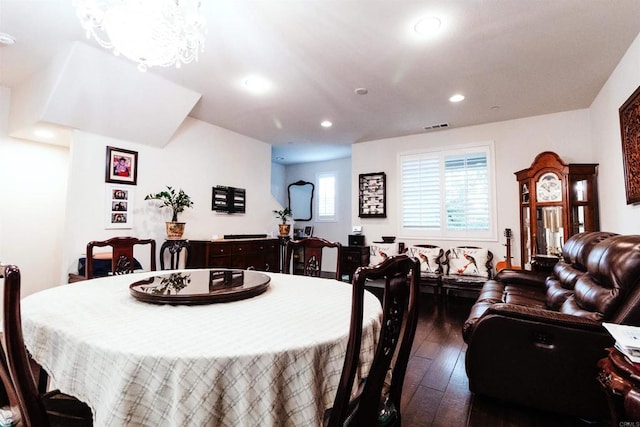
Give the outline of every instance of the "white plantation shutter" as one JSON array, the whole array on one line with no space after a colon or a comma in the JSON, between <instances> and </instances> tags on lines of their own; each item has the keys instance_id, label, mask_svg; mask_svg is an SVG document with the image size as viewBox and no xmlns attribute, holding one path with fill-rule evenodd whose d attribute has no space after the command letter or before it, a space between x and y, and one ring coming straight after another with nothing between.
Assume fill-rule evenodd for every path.
<instances>
[{"instance_id":1,"label":"white plantation shutter","mask_svg":"<svg viewBox=\"0 0 640 427\"><path fill-rule=\"evenodd\" d=\"M445 151L437 151L400 155L401 189L402 231L408 234L447 237L468 237L487 238L493 229L494 215L492 211L492 183L489 158L491 147L486 144L478 147Z\"/></svg>"},{"instance_id":2,"label":"white plantation shutter","mask_svg":"<svg viewBox=\"0 0 640 427\"><path fill-rule=\"evenodd\" d=\"M402 212L403 226L406 228L421 229L419 228L440 229L440 204L441 174L439 168L440 161L438 157L414 155L416 156L407 156L401 161L402 183L402 201L403 207Z\"/></svg>"},{"instance_id":3,"label":"white plantation shutter","mask_svg":"<svg viewBox=\"0 0 640 427\"><path fill-rule=\"evenodd\" d=\"M323 173L318 175L318 212L319 220L334 220L336 214L335 210L336 206L336 190L335 188L336 178L334 173Z\"/></svg>"},{"instance_id":4,"label":"white plantation shutter","mask_svg":"<svg viewBox=\"0 0 640 427\"><path fill-rule=\"evenodd\" d=\"M444 162L445 184L445 198L446 224L448 230L476 230L485 231L489 230L489 178L487 168L487 157L485 152L459 155L445 156Z\"/></svg>"}]
</instances>

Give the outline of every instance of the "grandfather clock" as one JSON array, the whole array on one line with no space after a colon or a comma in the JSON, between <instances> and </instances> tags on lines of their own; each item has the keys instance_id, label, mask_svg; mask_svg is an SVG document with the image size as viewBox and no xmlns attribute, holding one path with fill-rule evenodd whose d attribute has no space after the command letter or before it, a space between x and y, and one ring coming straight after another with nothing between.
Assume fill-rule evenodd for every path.
<instances>
[{"instance_id":1,"label":"grandfather clock","mask_svg":"<svg viewBox=\"0 0 640 427\"><path fill-rule=\"evenodd\" d=\"M599 230L599 224L597 198L597 164L565 164L556 153L547 151L538 154L530 167L515 173L519 184L521 240L521 261L523 266L540 265L553 265L561 255L563 243L571 236L581 232Z\"/></svg>"}]
</instances>

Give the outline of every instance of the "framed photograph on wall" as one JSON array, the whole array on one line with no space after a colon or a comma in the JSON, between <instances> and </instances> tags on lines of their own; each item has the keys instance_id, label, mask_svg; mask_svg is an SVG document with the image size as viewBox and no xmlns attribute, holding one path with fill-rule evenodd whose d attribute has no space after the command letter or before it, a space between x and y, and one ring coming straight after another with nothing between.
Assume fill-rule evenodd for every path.
<instances>
[{"instance_id":1,"label":"framed photograph on wall","mask_svg":"<svg viewBox=\"0 0 640 427\"><path fill-rule=\"evenodd\" d=\"M627 204L635 204L640 203L640 85L635 91L619 109L624 170Z\"/></svg>"},{"instance_id":2,"label":"framed photograph on wall","mask_svg":"<svg viewBox=\"0 0 640 427\"><path fill-rule=\"evenodd\" d=\"M134 192L131 186L106 184L105 217L105 229L129 229L133 228L133 212Z\"/></svg>"},{"instance_id":3,"label":"framed photograph on wall","mask_svg":"<svg viewBox=\"0 0 640 427\"><path fill-rule=\"evenodd\" d=\"M106 167L105 182L135 185L137 184L137 176L138 152L107 146L106 149Z\"/></svg>"},{"instance_id":4,"label":"framed photograph on wall","mask_svg":"<svg viewBox=\"0 0 640 427\"><path fill-rule=\"evenodd\" d=\"M386 175L383 171L378 173L362 174L359 175L359 217L364 218L386 218Z\"/></svg>"}]
</instances>

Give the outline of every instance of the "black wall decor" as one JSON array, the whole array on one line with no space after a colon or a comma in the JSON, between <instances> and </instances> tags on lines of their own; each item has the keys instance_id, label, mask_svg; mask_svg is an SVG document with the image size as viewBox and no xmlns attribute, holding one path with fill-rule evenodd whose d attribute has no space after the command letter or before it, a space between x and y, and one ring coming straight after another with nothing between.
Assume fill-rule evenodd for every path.
<instances>
[{"instance_id":1,"label":"black wall decor","mask_svg":"<svg viewBox=\"0 0 640 427\"><path fill-rule=\"evenodd\" d=\"M216 186L212 188L212 210L217 212L234 213L245 213L246 205L246 190L242 188L238 188L225 186Z\"/></svg>"},{"instance_id":2,"label":"black wall decor","mask_svg":"<svg viewBox=\"0 0 640 427\"><path fill-rule=\"evenodd\" d=\"M359 174L359 217L364 218L386 218L386 175L383 171L378 173L364 174Z\"/></svg>"}]
</instances>

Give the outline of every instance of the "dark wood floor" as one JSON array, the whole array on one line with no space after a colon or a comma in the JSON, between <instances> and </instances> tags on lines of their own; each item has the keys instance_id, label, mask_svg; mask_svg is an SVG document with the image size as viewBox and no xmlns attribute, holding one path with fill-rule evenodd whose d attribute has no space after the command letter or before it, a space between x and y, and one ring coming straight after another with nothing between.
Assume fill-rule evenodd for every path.
<instances>
[{"instance_id":1,"label":"dark wood floor","mask_svg":"<svg viewBox=\"0 0 640 427\"><path fill-rule=\"evenodd\" d=\"M403 427L454 426L490 427L513 426L553 426L586 427L592 424L576 419L517 406L474 395L469 391L464 362L466 347L461 335L462 324L466 319L474 299L450 296L444 303L436 304L432 294L423 294L421 298L421 313L414 343L413 354L409 364L403 391L403 401L402 405Z\"/></svg>"}]
</instances>

